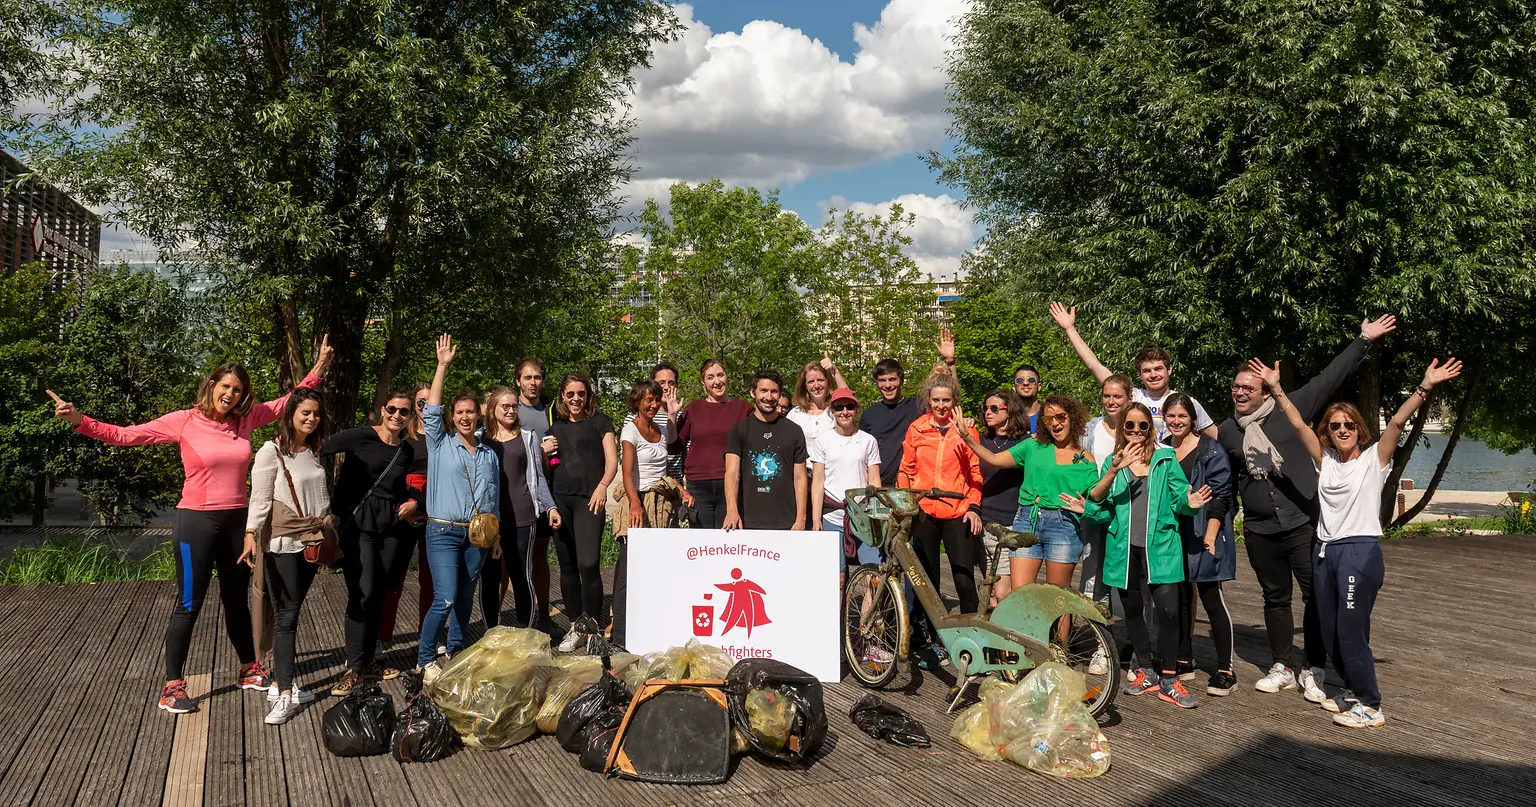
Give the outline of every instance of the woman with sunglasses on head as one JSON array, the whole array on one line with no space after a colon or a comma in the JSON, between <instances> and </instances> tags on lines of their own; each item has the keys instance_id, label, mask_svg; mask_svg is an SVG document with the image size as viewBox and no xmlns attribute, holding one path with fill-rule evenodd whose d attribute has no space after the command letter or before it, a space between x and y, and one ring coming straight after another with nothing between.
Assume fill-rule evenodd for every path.
<instances>
[{"instance_id":1,"label":"woman with sunglasses on head","mask_svg":"<svg viewBox=\"0 0 1536 807\"><path fill-rule=\"evenodd\" d=\"M1179 586L1180 634L1177 672L1181 681L1194 677L1192 639L1197 595L1206 612L1217 654L1217 670L1209 676L1206 693L1218 697L1230 695L1237 683L1232 662L1234 637L1231 617L1224 600L1222 582L1235 579L1236 553L1233 519L1236 508L1232 470L1225 451L1216 440L1195 430L1199 414L1191 398L1181 393L1173 393L1164 400L1163 412L1170 445L1192 489L1210 488L1210 499L1195 516L1177 516L1184 552L1187 582Z\"/></svg>"},{"instance_id":2,"label":"woman with sunglasses on head","mask_svg":"<svg viewBox=\"0 0 1536 807\"><path fill-rule=\"evenodd\" d=\"M409 390L393 390L379 409L376 424L341 431L326 440L320 452L322 456L344 455L333 502L340 523L341 567L348 591L345 619L347 671L330 692L338 697L347 695L366 679L397 678L399 671L375 659L386 591L410 563L409 547L399 529L400 522L419 513L419 503L408 495L405 479L415 451L405 440L406 427L415 414Z\"/></svg>"},{"instance_id":3,"label":"woman with sunglasses on head","mask_svg":"<svg viewBox=\"0 0 1536 807\"><path fill-rule=\"evenodd\" d=\"M509 584L513 591L516 623L522 627L536 627L543 603L538 599L534 578L535 531L537 523L548 515L548 520L557 530L562 519L550 493L544 474L545 460L538 436L533 430L521 428L518 392L503 385L493 390L486 398L487 424L482 437L498 459L500 468L499 507L501 515L502 552L486 564L481 573L481 606L487 629L500 625L500 612Z\"/></svg>"},{"instance_id":4,"label":"woman with sunglasses on head","mask_svg":"<svg viewBox=\"0 0 1536 807\"><path fill-rule=\"evenodd\" d=\"M1458 377L1463 365L1452 357L1443 364L1433 359L1419 384L1390 420L1380 439L1371 444L1371 429L1357 408L1347 403L1331 403L1315 430L1309 428L1282 388L1278 362L1272 368L1252 358L1248 369L1262 379L1318 470L1319 519L1316 550L1312 553L1313 591L1326 650L1345 683L1344 692L1321 703L1339 725L1357 728L1380 727L1384 722L1373 654L1369 644L1371 613L1386 572L1381 547L1381 495L1402 430L1437 385Z\"/></svg>"},{"instance_id":5,"label":"woman with sunglasses on head","mask_svg":"<svg viewBox=\"0 0 1536 807\"><path fill-rule=\"evenodd\" d=\"M250 433L282 417L287 398L256 404L246 368L234 363L219 364L201 383L194 408L178 410L144 424L122 427L92 419L47 389L57 417L70 423L78 433L118 447L178 443L186 478L171 530L178 596L171 614L165 638L166 679L157 703L161 709L177 715L197 710L197 703L187 695L184 668L195 624L214 571L218 570L226 631L240 663L236 681L239 688L268 690L271 674L258 662L248 599L250 565L240 562L248 513L247 477L253 457ZM323 337L315 364L297 387L314 388L321 382L334 354L327 338Z\"/></svg>"},{"instance_id":6,"label":"woman with sunglasses on head","mask_svg":"<svg viewBox=\"0 0 1536 807\"><path fill-rule=\"evenodd\" d=\"M608 489L618 470L618 450L611 418L599 411L590 380L581 372L570 372L560 381L555 404L557 419L547 434L558 442L560 463L554 467L550 485L562 522L554 537L559 564L561 596L571 627L560 647L573 650L584 637L599 634L609 612L603 605L603 583L600 573L600 556Z\"/></svg>"},{"instance_id":7,"label":"woman with sunglasses on head","mask_svg":"<svg viewBox=\"0 0 1536 807\"><path fill-rule=\"evenodd\" d=\"M984 428L979 435L979 445L996 454L1005 453L1030 436L1028 413L1023 401L1013 391L998 389L988 394L983 403ZM980 512L983 522L1012 526L1019 506L1019 492L1024 475L1020 468L1001 469L982 462L982 494ZM1009 552L999 556L997 573L999 577L991 593L995 605L1012 590ZM996 538L984 531L982 535L983 563L989 562L996 550Z\"/></svg>"},{"instance_id":8,"label":"woman with sunglasses on head","mask_svg":"<svg viewBox=\"0 0 1536 807\"><path fill-rule=\"evenodd\" d=\"M727 439L733 426L752 414L752 403L727 396L727 374L722 362L712 358L701 363L700 375L705 397L688 401L676 419L676 435L671 435L669 449L672 453L685 452L684 469L686 488L695 501L693 526L703 529L720 529L725 517L725 452Z\"/></svg>"},{"instance_id":9,"label":"woman with sunglasses on head","mask_svg":"<svg viewBox=\"0 0 1536 807\"><path fill-rule=\"evenodd\" d=\"M1102 460L1102 474L1083 500L1062 495L1063 504L1083 511L1086 518L1108 525L1104 569L1107 582L1118 589L1125 608L1127 629L1138 663L1123 691L1134 696L1157 690L1159 698L1182 708L1195 708L1196 701L1177 676L1176 661L1179 632L1178 586L1185 580L1184 557L1177 516L1195 516L1211 497L1209 488L1192 491L1173 449L1157 445L1152 414L1144 404L1132 403L1126 410L1114 454ZM1154 661L1142 599L1142 584L1148 585L1158 623L1160 670Z\"/></svg>"}]
</instances>

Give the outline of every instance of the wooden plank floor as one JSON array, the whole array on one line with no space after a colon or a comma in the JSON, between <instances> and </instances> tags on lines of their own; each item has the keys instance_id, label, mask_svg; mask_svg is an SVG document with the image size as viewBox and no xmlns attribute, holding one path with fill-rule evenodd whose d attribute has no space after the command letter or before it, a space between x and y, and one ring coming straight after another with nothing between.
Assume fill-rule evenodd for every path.
<instances>
[{"instance_id":1,"label":"wooden plank floor","mask_svg":"<svg viewBox=\"0 0 1536 807\"><path fill-rule=\"evenodd\" d=\"M742 759L729 783L689 789L607 780L584 771L547 736L501 753L466 751L430 765L399 765L388 757L338 759L322 750L319 716L334 701L325 696L283 727L266 727L264 698L232 686L237 661L224 635L217 591L210 591L187 664L194 694L204 693L201 713L175 718L152 705L163 674L163 633L174 590L170 583L0 587L0 805L292 805L462 807L499 804L587 807L594 805L799 805L969 802L1062 805L1526 805L1536 796L1536 627L1528 606L1536 597L1536 537L1407 538L1386 544L1387 582L1377 605L1373 635L1388 724L1374 732L1342 729L1294 692L1266 695L1251 688L1268 656L1257 587L1245 567L1226 592L1236 625L1240 687L1232 698L1205 698L1203 673L1194 681L1200 708L1185 712L1151 698L1120 698L1121 710L1105 723L1114 753L1112 771L1097 780L1057 782L1006 763L980 763L949 738L942 700L951 681L948 672L918 676L906 690L884 695L919 715L936 738L931 750L898 749L874 741L849 724L846 710L865 691L846 681L827 690L831 732L824 755L808 770L791 770ZM324 693L340 674L344 591L340 576L321 576L304 607L299 639L301 684ZM414 662L414 586L402 597L401 635L387 647L387 660L402 668ZM1214 662L1202 619L1195 651L1200 667ZM404 694L399 681L385 684L401 706Z\"/></svg>"}]
</instances>

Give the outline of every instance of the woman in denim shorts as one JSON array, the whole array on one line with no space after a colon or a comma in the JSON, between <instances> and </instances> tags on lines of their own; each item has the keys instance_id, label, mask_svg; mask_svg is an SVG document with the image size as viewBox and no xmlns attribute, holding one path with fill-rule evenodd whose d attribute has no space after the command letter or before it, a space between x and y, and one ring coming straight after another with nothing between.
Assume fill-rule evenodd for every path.
<instances>
[{"instance_id":1,"label":"woman in denim shorts","mask_svg":"<svg viewBox=\"0 0 1536 807\"><path fill-rule=\"evenodd\" d=\"M1080 444L1086 429L1087 409L1081 402L1066 396L1046 397L1033 439L1025 439L1004 452L994 452L973 441L966 430L960 431L982 463L996 468L1023 468L1024 474L1013 530L1037 534L1039 541L1033 546L1013 551L1009 573L1013 588L1034 583L1044 562L1047 582L1070 587L1076 564L1082 555L1083 545L1077 514L1063 509L1063 505L1080 500L1098 479L1095 458Z\"/></svg>"}]
</instances>

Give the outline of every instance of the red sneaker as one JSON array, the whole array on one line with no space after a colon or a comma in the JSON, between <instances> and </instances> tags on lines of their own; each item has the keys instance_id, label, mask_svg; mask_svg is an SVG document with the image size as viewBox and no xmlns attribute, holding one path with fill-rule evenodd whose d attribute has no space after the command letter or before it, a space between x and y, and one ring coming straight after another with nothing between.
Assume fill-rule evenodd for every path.
<instances>
[{"instance_id":1,"label":"red sneaker","mask_svg":"<svg viewBox=\"0 0 1536 807\"><path fill-rule=\"evenodd\" d=\"M182 714L196 711L198 707L196 701L190 698L187 693L186 681L184 679L165 685L161 691L158 703L158 708L174 714Z\"/></svg>"},{"instance_id":2,"label":"red sneaker","mask_svg":"<svg viewBox=\"0 0 1536 807\"><path fill-rule=\"evenodd\" d=\"M271 674L259 661L242 668L238 676L237 682L238 688L250 690L265 690L269 688L272 682Z\"/></svg>"}]
</instances>

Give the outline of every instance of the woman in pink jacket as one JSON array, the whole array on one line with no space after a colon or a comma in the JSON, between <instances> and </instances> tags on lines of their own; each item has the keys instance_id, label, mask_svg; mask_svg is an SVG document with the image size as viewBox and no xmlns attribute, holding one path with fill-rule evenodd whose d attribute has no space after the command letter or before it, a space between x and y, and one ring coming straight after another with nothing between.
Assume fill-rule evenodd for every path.
<instances>
[{"instance_id":1,"label":"woman in pink jacket","mask_svg":"<svg viewBox=\"0 0 1536 807\"><path fill-rule=\"evenodd\" d=\"M161 709L178 714L197 710L196 702L188 696L183 671L193 629L214 569L218 569L226 630L241 663L237 684L240 688L265 690L271 685L270 674L257 660L247 599L249 567L238 562L242 552L248 501L246 482L252 460L251 433L281 417L288 396L257 405L251 397L250 377L242 365L222 363L202 382L194 408L178 410L141 425L122 427L91 419L50 391L56 416L71 423L79 433L116 446L137 446L178 443L186 477L174 519L172 538L178 593L165 638L166 681L158 702ZM314 387L321 381L334 353L324 338L315 365L298 386Z\"/></svg>"}]
</instances>

